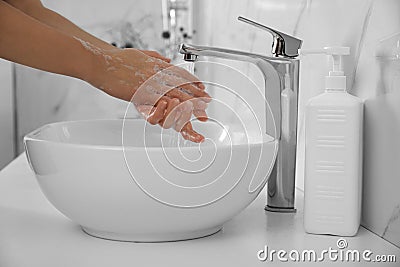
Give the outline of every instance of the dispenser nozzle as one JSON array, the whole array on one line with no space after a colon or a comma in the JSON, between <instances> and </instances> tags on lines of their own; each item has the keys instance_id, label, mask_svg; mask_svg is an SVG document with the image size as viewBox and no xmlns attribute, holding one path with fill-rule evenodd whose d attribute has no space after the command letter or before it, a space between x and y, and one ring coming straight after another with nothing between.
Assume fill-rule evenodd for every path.
<instances>
[{"instance_id":1,"label":"dispenser nozzle","mask_svg":"<svg viewBox=\"0 0 400 267\"><path fill-rule=\"evenodd\" d=\"M329 76L326 77L326 89L328 90L332 89L337 90L345 90L346 86L346 78L344 74L342 63L342 57L350 54L350 47L325 47L320 49L299 49L299 55L316 54L323 54L332 56L333 60L333 67L331 71L329 71Z\"/></svg>"},{"instance_id":2,"label":"dispenser nozzle","mask_svg":"<svg viewBox=\"0 0 400 267\"><path fill-rule=\"evenodd\" d=\"M318 54L323 54L332 56L333 60L333 67L331 72L330 73L331 76L339 76L343 75L342 56L349 55L350 55L350 48L348 47L323 47L325 48L317 49L299 49L299 55Z\"/></svg>"}]
</instances>

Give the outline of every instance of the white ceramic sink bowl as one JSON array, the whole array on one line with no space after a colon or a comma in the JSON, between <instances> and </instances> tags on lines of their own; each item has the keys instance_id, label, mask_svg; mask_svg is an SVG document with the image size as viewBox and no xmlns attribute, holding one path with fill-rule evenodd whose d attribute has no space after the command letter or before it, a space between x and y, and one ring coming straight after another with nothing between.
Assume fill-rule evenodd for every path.
<instances>
[{"instance_id":1,"label":"white ceramic sink bowl","mask_svg":"<svg viewBox=\"0 0 400 267\"><path fill-rule=\"evenodd\" d=\"M26 136L25 143L28 159L43 192L49 201L64 215L80 225L86 233L95 236L115 240L152 242L190 239L209 235L220 230L222 225L241 211L252 202L263 188L276 157L277 142L268 136L249 135L247 139L241 130L227 130L214 123L195 123L195 127L210 138L200 145L184 141L173 130L163 130L157 126L152 126L141 120L95 120L55 123L44 126Z\"/></svg>"}]
</instances>

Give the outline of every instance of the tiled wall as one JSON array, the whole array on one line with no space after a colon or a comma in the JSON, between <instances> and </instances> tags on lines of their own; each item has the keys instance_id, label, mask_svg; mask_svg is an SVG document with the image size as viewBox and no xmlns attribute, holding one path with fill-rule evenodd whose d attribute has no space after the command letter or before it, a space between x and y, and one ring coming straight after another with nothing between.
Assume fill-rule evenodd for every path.
<instances>
[{"instance_id":1,"label":"tiled wall","mask_svg":"<svg viewBox=\"0 0 400 267\"><path fill-rule=\"evenodd\" d=\"M338 45L351 47L352 55L345 60L349 92L366 100L366 123L363 208L363 225L400 247L400 165L400 108L400 84L397 79L397 87L393 84L391 75L385 78L375 56L375 52L380 40L400 32L400 2L396 0L334 0L330 1L316 0L258 0L238 1L222 0L218 1L207 0L198 2L197 24L198 34L196 41L201 44L251 51L263 54L270 51L271 37L264 32L241 23L236 20L238 15L246 16L269 26L304 39L303 48L314 48ZM300 85L299 141L298 150L297 187L303 189L304 129L303 107L309 98L322 92L324 85L324 77L327 72L326 58L322 56L307 56L302 59ZM239 78L221 71L198 72L206 79L216 80L244 91L249 88L240 88L243 83ZM242 63L224 61L220 62L234 66L254 80L259 87L263 88L262 78L255 68ZM257 92L252 95L247 92L251 105L257 108L260 103ZM385 90L378 82L383 79L391 86L392 90ZM213 88L213 94L219 96L218 88Z\"/></svg>"}]
</instances>

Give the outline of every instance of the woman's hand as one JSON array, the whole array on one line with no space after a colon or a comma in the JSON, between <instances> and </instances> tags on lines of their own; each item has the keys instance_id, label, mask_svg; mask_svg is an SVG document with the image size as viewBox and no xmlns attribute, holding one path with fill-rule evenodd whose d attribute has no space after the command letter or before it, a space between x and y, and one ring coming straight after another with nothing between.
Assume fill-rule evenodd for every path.
<instances>
[{"instance_id":1,"label":"woman's hand","mask_svg":"<svg viewBox=\"0 0 400 267\"><path fill-rule=\"evenodd\" d=\"M95 55L94 68L88 80L91 84L109 94L120 99L133 102L137 109L146 119L151 124L158 124L165 128L173 127L176 131L180 132L185 139L195 142L200 142L205 139L202 135L193 130L190 120L192 114L200 120L207 121L207 115L205 111L207 104L210 100L210 96L204 91L205 87L197 78L182 68L169 64L169 59L163 57L156 52L152 51L142 51L134 49L118 49L102 50L83 41L81 43Z\"/></svg>"}]
</instances>

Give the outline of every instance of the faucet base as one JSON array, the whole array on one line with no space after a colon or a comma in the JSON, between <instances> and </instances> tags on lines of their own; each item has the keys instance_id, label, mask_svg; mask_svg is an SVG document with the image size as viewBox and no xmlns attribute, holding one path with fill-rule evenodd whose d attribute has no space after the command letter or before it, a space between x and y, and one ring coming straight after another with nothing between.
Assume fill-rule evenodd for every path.
<instances>
[{"instance_id":1,"label":"faucet base","mask_svg":"<svg viewBox=\"0 0 400 267\"><path fill-rule=\"evenodd\" d=\"M296 213L296 208L284 208L274 207L267 205L266 205L264 209L267 211L272 212L289 213Z\"/></svg>"}]
</instances>

